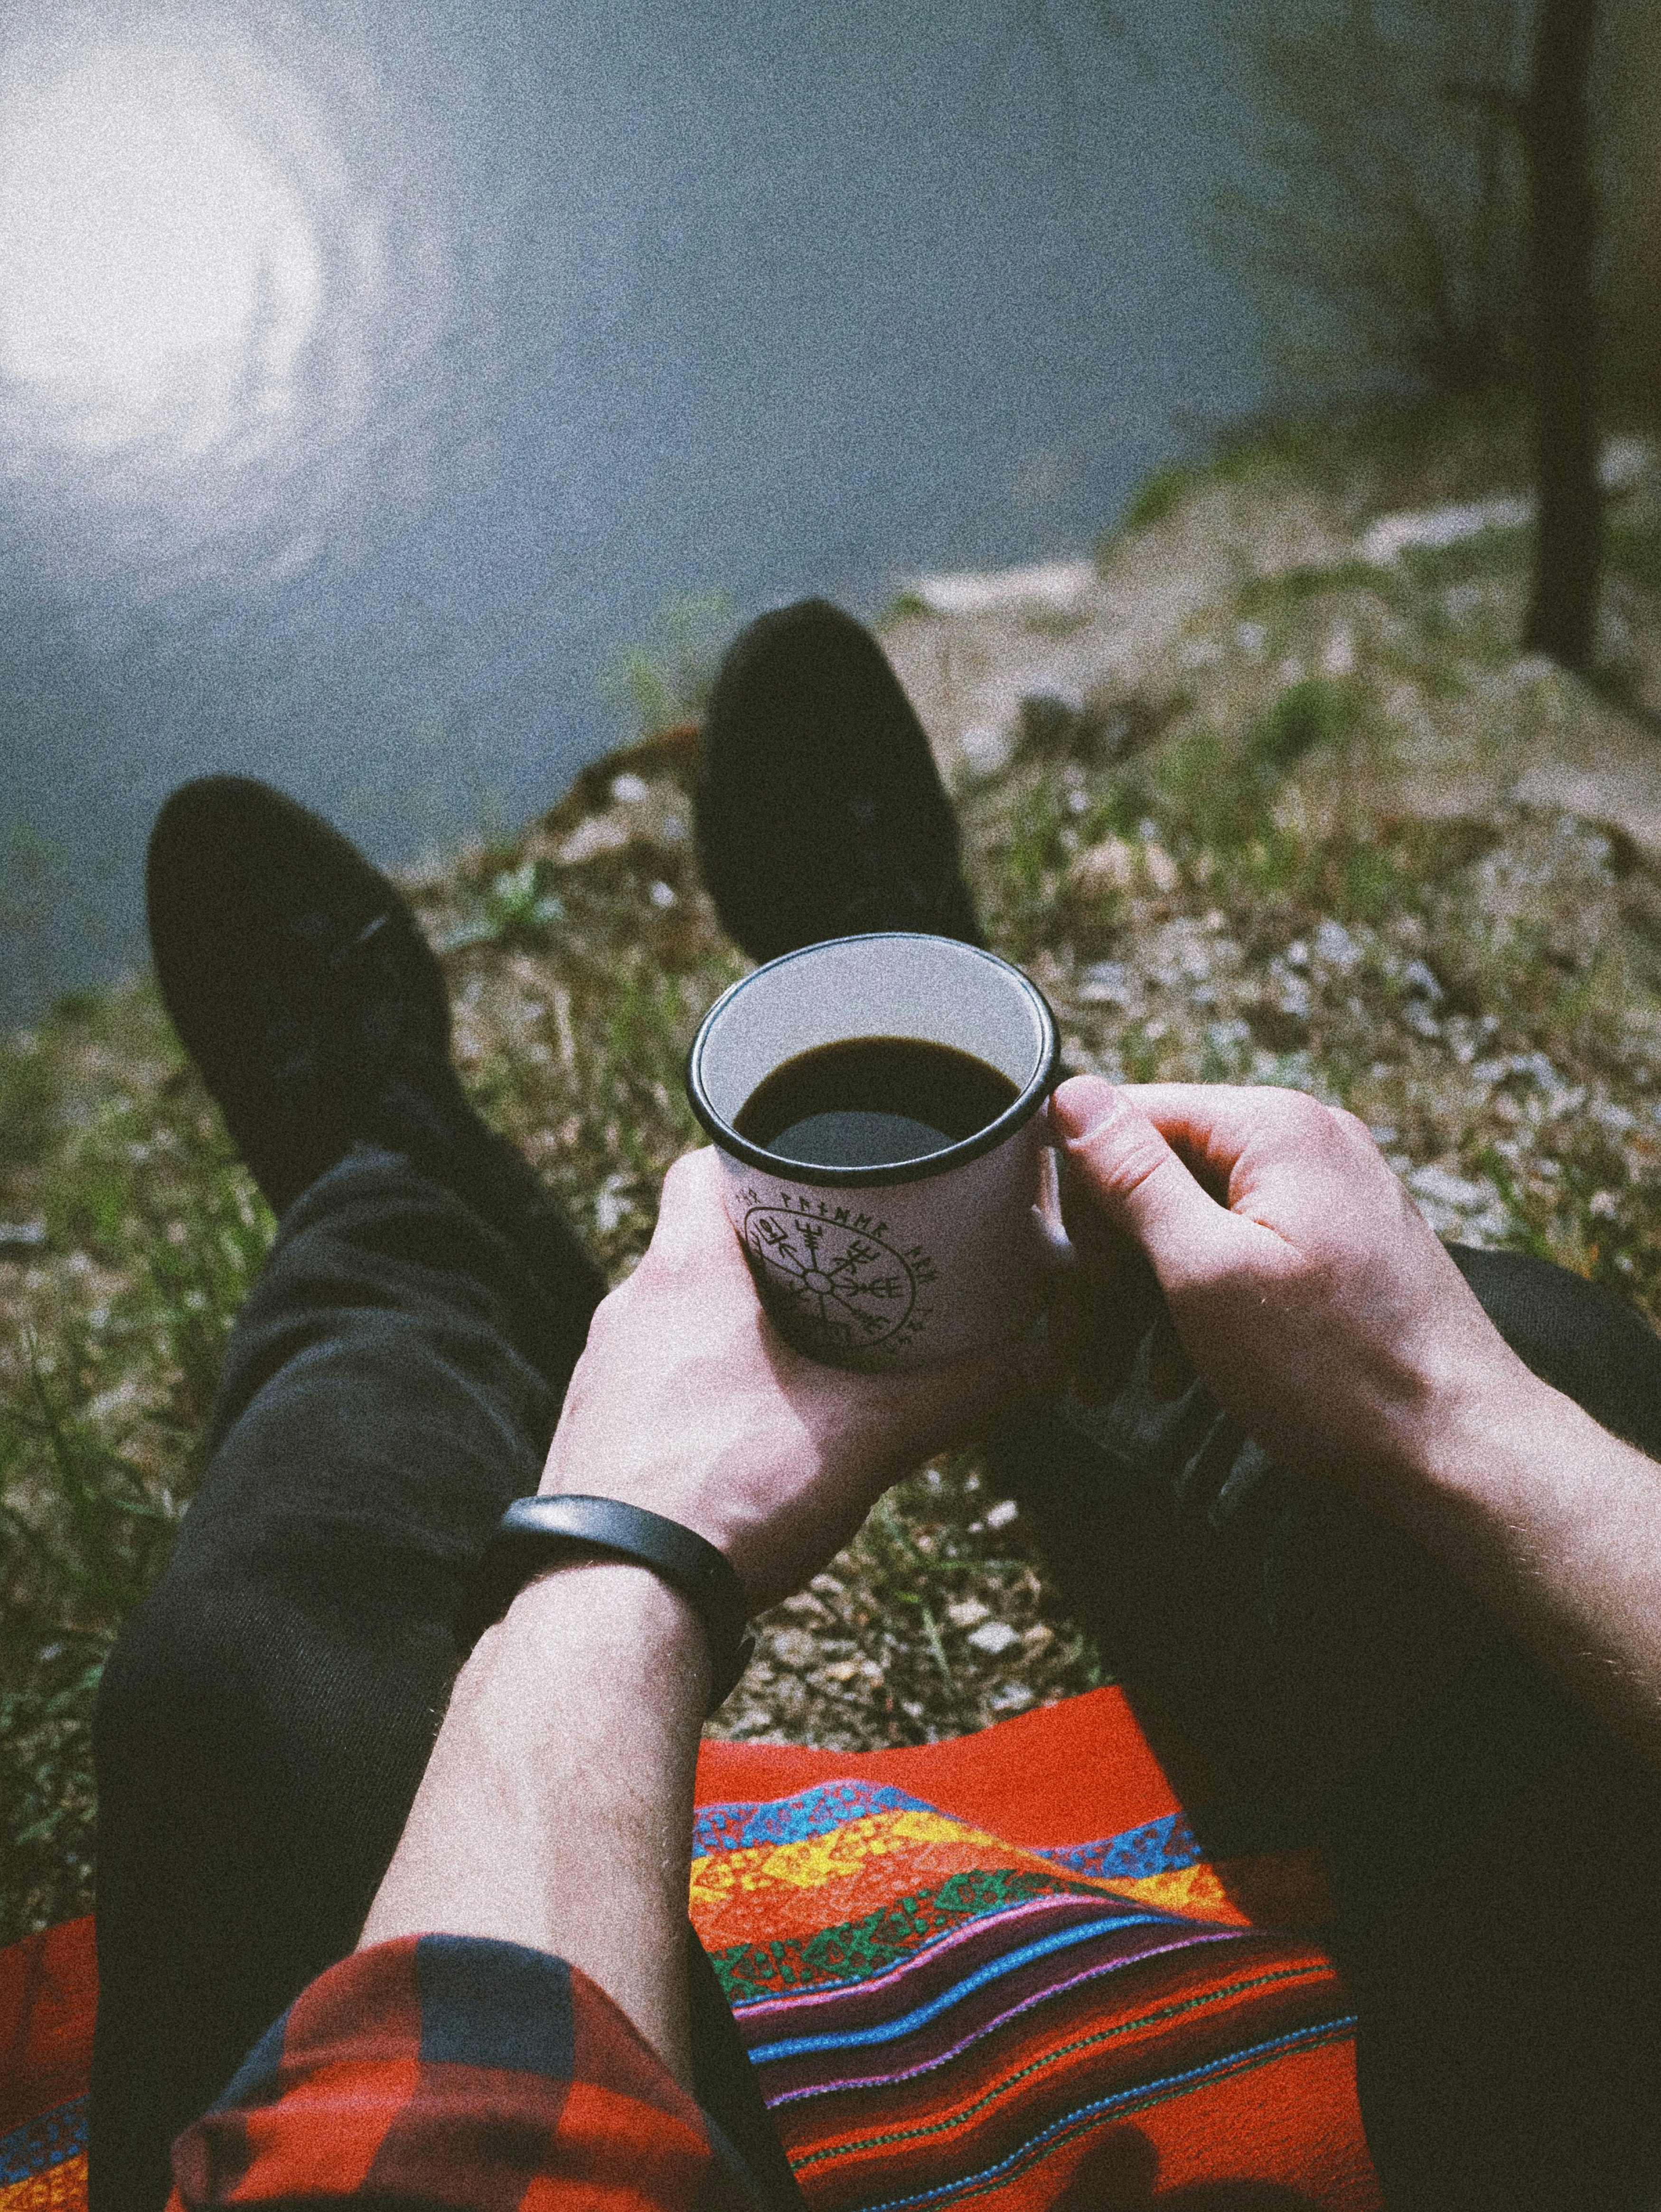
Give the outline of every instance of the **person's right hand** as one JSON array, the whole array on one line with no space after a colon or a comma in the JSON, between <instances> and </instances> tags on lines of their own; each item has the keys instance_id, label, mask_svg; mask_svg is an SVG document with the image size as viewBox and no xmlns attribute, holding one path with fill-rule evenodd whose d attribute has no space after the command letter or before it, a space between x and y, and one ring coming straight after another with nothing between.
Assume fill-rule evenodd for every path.
<instances>
[{"instance_id":1,"label":"person's right hand","mask_svg":"<svg viewBox=\"0 0 1661 2212\"><path fill-rule=\"evenodd\" d=\"M1086 1279L1110 1281L1124 1237L1147 1255L1189 1359L1219 1401L1282 1464L1340 1480L1384 1510L1396 1503L1402 1486L1434 1477L1454 1454L1532 1399L1541 1387L1500 1336L1356 1117L1294 1091L1172 1084L1115 1087L1096 1078L1074 1078L1057 1089L1050 1111L1064 1147L1063 1215Z\"/></svg>"}]
</instances>

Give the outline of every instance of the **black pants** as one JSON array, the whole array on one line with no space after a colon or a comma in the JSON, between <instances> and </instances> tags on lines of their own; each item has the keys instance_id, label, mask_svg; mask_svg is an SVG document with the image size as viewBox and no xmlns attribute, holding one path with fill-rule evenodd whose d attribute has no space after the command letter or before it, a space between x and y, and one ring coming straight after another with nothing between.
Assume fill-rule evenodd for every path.
<instances>
[{"instance_id":1,"label":"black pants","mask_svg":"<svg viewBox=\"0 0 1661 2212\"><path fill-rule=\"evenodd\" d=\"M94 2069L91 2180L94 2212L149 2212L164 2200L170 2137L214 2100L252 2041L312 1978L350 1950L404 1824L443 1711L456 1661L450 1627L465 1572L508 1500L531 1489L601 1284L573 1241L535 1266L453 1194L390 1156L362 1153L322 1180L294 1206L230 1341L206 1474L161 1584L131 1619L107 1667L98 1707L100 2017ZM1061 1422L1031 1423L1001 1448L1010 1480L1052 1530L1072 1599L1147 1694L1150 1725L1207 1747L1232 1774L1202 1823L1313 1826L1340 1893L1343 1960L1361 2003L1364 2111L1395 2204L1635 2207L1661 2113L1661 1907L1654 1788L1409 1547L1268 1467L1192 1392L1114 1465L1114 1443ZM1661 1454L1661 1345L1615 1299L1539 1262L1469 1255L1479 1291L1525 1358L1647 1449ZM712 1972L697 1953L693 1998L700 2094L782 2200L791 2187ZM1197 1656L1184 1644L1198 1598L1211 1643ZM1196 1502L1213 1543L1189 1541Z\"/></svg>"},{"instance_id":2,"label":"black pants","mask_svg":"<svg viewBox=\"0 0 1661 2212\"><path fill-rule=\"evenodd\" d=\"M527 1267L524 1255L451 1192L392 1156L362 1151L296 1201L233 1332L212 1426L210 1462L160 1583L130 1620L106 1668L97 1710L99 2010L92 2083L90 2195L97 2212L153 2212L165 2202L171 2138L215 2100L251 2045L313 1977L350 1952L405 1824L447 1703L457 1660L451 1626L467 1571L511 1498L532 1492L603 1280L573 1238ZM700 2095L776 2197L796 2197L714 1972L693 1941L694 2038Z\"/></svg>"},{"instance_id":3,"label":"black pants","mask_svg":"<svg viewBox=\"0 0 1661 2212\"><path fill-rule=\"evenodd\" d=\"M1155 1320L1129 1382L1106 1409L1062 1408L998 1440L997 1472L1046 1534L1051 1564L1076 1616L1096 1634L1213 1857L1317 1845L1338 1909L1335 1948L1360 2012L1357 2053L1363 2120L1393 2211L1657 2212L1661 2206L1661 1775L1609 1738L1450 1574L1339 1490L1275 1467L1173 1360L1168 1322ZM1661 1340L1614 1294L1530 1256L1451 1248L1495 1326L1533 1370L1654 1459L1661 1460Z\"/></svg>"}]
</instances>

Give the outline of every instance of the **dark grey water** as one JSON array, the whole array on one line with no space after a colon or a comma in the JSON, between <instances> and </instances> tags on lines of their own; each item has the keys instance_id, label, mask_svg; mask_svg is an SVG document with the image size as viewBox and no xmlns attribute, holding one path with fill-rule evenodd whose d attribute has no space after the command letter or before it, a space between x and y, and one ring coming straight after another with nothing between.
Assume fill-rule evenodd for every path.
<instances>
[{"instance_id":1,"label":"dark grey water","mask_svg":"<svg viewBox=\"0 0 1661 2212\"><path fill-rule=\"evenodd\" d=\"M1231 105L1197 6L1159 9L1152 82L1098 27L1089 0L962 0L952 5L599 0L515 8L441 0L0 2L0 829L6 841L1 1014L138 957L142 844L155 805L174 781L216 766L260 773L331 811L383 859L551 803L578 765L629 732L599 688L605 667L673 596L720 590L741 613L812 589L874 613L909 569L998 563L1086 548L1147 466L1259 396L1245 306L1191 243L1187 217Z\"/></svg>"}]
</instances>

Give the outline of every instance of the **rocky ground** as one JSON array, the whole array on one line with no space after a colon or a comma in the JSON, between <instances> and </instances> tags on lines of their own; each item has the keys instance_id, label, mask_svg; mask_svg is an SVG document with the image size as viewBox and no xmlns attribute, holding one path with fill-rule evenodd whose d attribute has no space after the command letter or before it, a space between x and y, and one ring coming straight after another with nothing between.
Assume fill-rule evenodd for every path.
<instances>
[{"instance_id":1,"label":"rocky ground","mask_svg":"<svg viewBox=\"0 0 1661 2212\"><path fill-rule=\"evenodd\" d=\"M1112 1075L1290 1083L1353 1106L1444 1234L1539 1250L1612 1282L1661 1318L1661 756L1646 719L1661 669L1661 550L1648 456L1628 451L1612 516L1605 688L1591 689L1519 653L1528 530L1506 507L1450 535L1449 512L1513 495L1522 460L1506 433L1429 430L1261 441L1149 485L1127 526L1091 561L1007 578L920 579L883 628L960 805L968 866L995 944L1028 967L1056 1005L1071 1063ZM224 1333L271 1226L168 1035L147 980L68 1004L0 1050L0 1502L7 1533L0 1652L0 1808L9 1839L1 1935L85 1907L92 1876L89 1699L110 1635L159 1565L197 1474L195 1445ZM663 1166L697 1135L679 1088L684 1050L703 1010L741 968L697 886L690 845L691 726L599 764L523 836L418 873L410 890L450 969L459 1060L484 1109L530 1152L616 1278L644 1249ZM1019 1512L968 1455L926 1469L888 1500L833 1569L765 1619L757 1660L715 1726L849 1748L954 1734L1099 1680L1097 1657L1060 1608Z\"/></svg>"}]
</instances>

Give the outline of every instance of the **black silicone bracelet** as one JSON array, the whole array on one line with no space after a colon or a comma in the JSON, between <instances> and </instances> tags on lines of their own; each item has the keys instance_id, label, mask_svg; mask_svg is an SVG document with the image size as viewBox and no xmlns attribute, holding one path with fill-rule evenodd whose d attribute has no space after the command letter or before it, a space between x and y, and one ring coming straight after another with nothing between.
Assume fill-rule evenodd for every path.
<instances>
[{"instance_id":1,"label":"black silicone bracelet","mask_svg":"<svg viewBox=\"0 0 1661 2212\"><path fill-rule=\"evenodd\" d=\"M575 1549L600 1551L646 1565L685 1597L697 1613L708 1640L711 1662L711 1713L722 1704L744 1673L755 1646L743 1584L725 1555L704 1539L674 1521L617 1500L569 1492L519 1498L508 1507L473 1572L456 1625L458 1642L468 1651L485 1630L501 1620L521 1589L555 1559Z\"/></svg>"}]
</instances>

